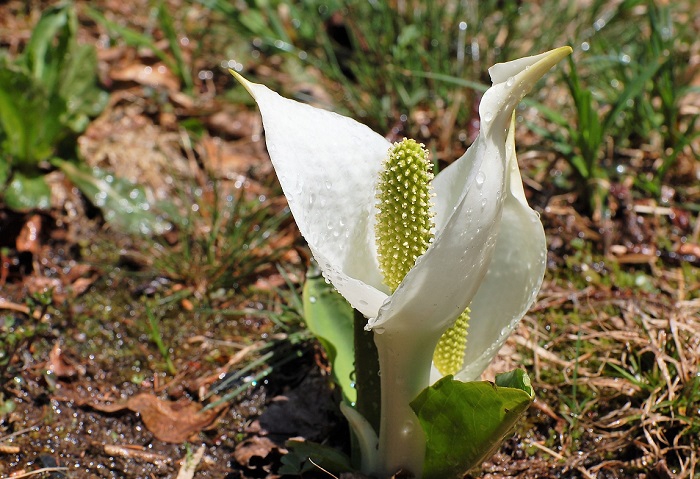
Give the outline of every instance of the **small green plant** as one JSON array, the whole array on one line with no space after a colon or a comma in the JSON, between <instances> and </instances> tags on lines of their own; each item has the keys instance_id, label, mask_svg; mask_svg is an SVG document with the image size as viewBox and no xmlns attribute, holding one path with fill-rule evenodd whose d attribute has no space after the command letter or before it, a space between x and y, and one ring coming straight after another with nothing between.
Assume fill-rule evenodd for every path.
<instances>
[{"instance_id":1,"label":"small green plant","mask_svg":"<svg viewBox=\"0 0 700 479\"><path fill-rule=\"evenodd\" d=\"M151 340L156 346L161 356L165 362L167 371L170 375L175 375L177 371L171 358L170 348L164 343L158 320L155 316L150 305L146 305L146 313L148 320L148 324L147 326L149 335Z\"/></svg>"},{"instance_id":2,"label":"small green plant","mask_svg":"<svg viewBox=\"0 0 700 479\"><path fill-rule=\"evenodd\" d=\"M638 148L657 142L661 150L661 162L635 177L635 184L645 193L659 195L662 183L682 150L690 145L699 134L695 127L698 115L683 117L680 112L680 99L691 90L684 79L693 74L686 58L694 35L673 19L673 6L635 0L620 3L606 18L596 21L582 45L582 52L574 59L569 59L569 71L565 79L572 101L574 123L568 115L540 107L540 112L559 128L553 131L534 127L569 163L574 176L573 181L583 203L587 205L594 219L599 220L606 214L609 185L628 170L625 161L618 153L620 148Z\"/></svg>"},{"instance_id":3,"label":"small green plant","mask_svg":"<svg viewBox=\"0 0 700 479\"><path fill-rule=\"evenodd\" d=\"M607 104L605 110L601 106L601 100L596 99L592 90L582 84L576 62L569 57L569 73L565 78L573 103L576 122L572 123L567 117L546 108L540 108L540 112L559 127L553 134L542 130L537 130L548 137L556 150L563 154L571 166L576 178L575 183L579 189L580 196L587 204L595 220L601 219L607 207L607 197L612 168L610 161L604 161L604 147L623 111L627 109L643 95L648 82L658 71L661 65L658 61L648 65L626 84L623 90ZM599 111L606 111L602 116Z\"/></svg>"},{"instance_id":4,"label":"small green plant","mask_svg":"<svg viewBox=\"0 0 700 479\"><path fill-rule=\"evenodd\" d=\"M51 192L44 175L57 167L77 186L94 205L102 210L106 220L131 233L140 234L161 233L169 228L167 221L153 212L143 189L98 168L89 168L77 162L76 139L87 127L91 118L99 114L106 105L108 94L99 88L97 82L97 58L93 46L79 44L77 38L78 22L75 10L70 2L45 9L22 54L13 60L6 52L0 52L0 188L2 201L8 208L19 211L50 208Z\"/></svg>"},{"instance_id":5,"label":"small green plant","mask_svg":"<svg viewBox=\"0 0 700 479\"><path fill-rule=\"evenodd\" d=\"M230 371L211 387L204 400L217 395L221 396L206 406L204 410L215 408L224 403L236 400L239 396L263 383L278 370L285 365L300 358L310 350L312 336L311 331L303 328L304 310L303 300L297 285L293 283L290 273L279 265L277 269L284 280L287 288L275 288L275 305L265 310L255 310L253 314L266 316L275 324L277 332L256 343L246 346L246 360L243 365L238 364L235 371ZM251 314L251 310L209 310L203 309L199 312L225 315L244 316ZM327 288L331 287L324 283Z\"/></svg>"},{"instance_id":6,"label":"small green plant","mask_svg":"<svg viewBox=\"0 0 700 479\"><path fill-rule=\"evenodd\" d=\"M97 59L93 46L78 44L77 37L78 22L74 8L68 3L46 9L35 27L23 53L13 60L6 52L0 52L0 186L4 190L3 199L8 207L17 210L50 207L50 191L43 175L51 166L48 162L56 157L73 161L76 157L75 144L77 137L87 126L90 118L100 113L107 101L107 93L97 88Z\"/></svg>"},{"instance_id":7,"label":"small green plant","mask_svg":"<svg viewBox=\"0 0 700 479\"><path fill-rule=\"evenodd\" d=\"M172 247L156 242L149 245L149 254L154 256L154 267L167 277L191 287L198 298L208 301L222 292L237 290L264 268L269 267L279 258L280 253L275 246L270 246L281 236L280 227L289 215L288 209L275 210L268 202L266 197L260 196L254 199L246 199L244 187L236 192L222 192L218 181L214 180L203 186L185 186L180 202L184 205L182 212L171 214L172 221L178 225L179 241Z\"/></svg>"},{"instance_id":8,"label":"small green plant","mask_svg":"<svg viewBox=\"0 0 700 479\"><path fill-rule=\"evenodd\" d=\"M672 5L651 1L646 2L649 37L643 44L642 57L645 63L660 61L659 69L649 88L649 99L644 117L648 119L647 131L657 132L660 136L663 149L662 161L653 174L640 176L636 184L655 195L660 195L662 182L676 161L680 152L687 147L693 147L695 141L700 135L700 129L696 128L700 114L682 115L680 109L680 99L692 90L686 83L693 73L690 65L690 45L695 39L695 34L682 22L673 22ZM655 104L661 107L654 108Z\"/></svg>"}]
</instances>

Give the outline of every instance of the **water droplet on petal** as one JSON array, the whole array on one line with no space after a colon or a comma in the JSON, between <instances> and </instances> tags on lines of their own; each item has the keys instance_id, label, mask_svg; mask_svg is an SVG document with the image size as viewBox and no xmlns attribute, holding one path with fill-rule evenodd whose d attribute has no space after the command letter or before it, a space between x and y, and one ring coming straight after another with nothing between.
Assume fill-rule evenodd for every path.
<instances>
[{"instance_id":1,"label":"water droplet on petal","mask_svg":"<svg viewBox=\"0 0 700 479\"><path fill-rule=\"evenodd\" d=\"M486 123L490 122L493 118L493 113L490 111L485 111L484 114L482 121Z\"/></svg>"},{"instance_id":2,"label":"water droplet on petal","mask_svg":"<svg viewBox=\"0 0 700 479\"><path fill-rule=\"evenodd\" d=\"M506 86L510 87L514 85L515 80L513 76L512 76L508 78L506 82Z\"/></svg>"},{"instance_id":3,"label":"water droplet on petal","mask_svg":"<svg viewBox=\"0 0 700 479\"><path fill-rule=\"evenodd\" d=\"M415 425L413 421L409 420L403 424L402 430L402 434L405 436L411 436L415 428Z\"/></svg>"},{"instance_id":4,"label":"water droplet on petal","mask_svg":"<svg viewBox=\"0 0 700 479\"><path fill-rule=\"evenodd\" d=\"M478 187L480 187L484 184L486 177L484 172L483 171L479 171L476 176L475 180Z\"/></svg>"},{"instance_id":5,"label":"water droplet on petal","mask_svg":"<svg viewBox=\"0 0 700 479\"><path fill-rule=\"evenodd\" d=\"M312 304L317 302L317 298L313 296L312 295L309 299L309 302L312 303Z\"/></svg>"}]
</instances>

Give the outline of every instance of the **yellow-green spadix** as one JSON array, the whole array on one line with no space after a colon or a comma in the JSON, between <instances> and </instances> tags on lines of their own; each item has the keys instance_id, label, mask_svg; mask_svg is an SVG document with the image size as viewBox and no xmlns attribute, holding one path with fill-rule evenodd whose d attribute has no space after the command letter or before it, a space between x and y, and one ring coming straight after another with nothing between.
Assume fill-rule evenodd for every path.
<instances>
[{"instance_id":1,"label":"yellow-green spadix","mask_svg":"<svg viewBox=\"0 0 700 479\"><path fill-rule=\"evenodd\" d=\"M441 374L431 366L433 351L441 335L469 305L471 312L463 365L454 377L466 381L477 379L534 300L544 275L546 252L544 233L537 214L527 204L516 160L511 120L515 107L541 77L572 50L567 46L538 55L496 65L489 70L493 84L485 93L480 104L481 132L466 153L432 179L434 239L394 290L384 283L376 249L376 185L391 144L384 137L354 120L284 98L264 86L235 75L255 99L261 111L268 150L294 218L324 274L351 305L368 318L367 328L374 330L380 361L382 388L382 414L376 470L367 472L389 476L401 468L421 476L424 442L421 429L408 403Z\"/></svg>"}]
</instances>

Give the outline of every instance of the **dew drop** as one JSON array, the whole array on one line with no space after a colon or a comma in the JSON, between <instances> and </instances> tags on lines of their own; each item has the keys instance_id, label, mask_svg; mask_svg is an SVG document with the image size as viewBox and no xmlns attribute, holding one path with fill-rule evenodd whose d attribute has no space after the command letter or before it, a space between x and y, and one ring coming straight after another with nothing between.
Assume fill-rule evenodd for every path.
<instances>
[{"instance_id":1,"label":"dew drop","mask_svg":"<svg viewBox=\"0 0 700 479\"><path fill-rule=\"evenodd\" d=\"M312 304L317 302L317 298L313 296L312 295L309 299L309 302L312 303Z\"/></svg>"},{"instance_id":2,"label":"dew drop","mask_svg":"<svg viewBox=\"0 0 700 479\"><path fill-rule=\"evenodd\" d=\"M483 171L479 171L476 176L475 180L478 187L481 187L484 183L486 178L484 173Z\"/></svg>"},{"instance_id":3,"label":"dew drop","mask_svg":"<svg viewBox=\"0 0 700 479\"><path fill-rule=\"evenodd\" d=\"M484 197L481 201L481 208L484 209L487 203L487 199L485 198Z\"/></svg>"},{"instance_id":4,"label":"dew drop","mask_svg":"<svg viewBox=\"0 0 700 479\"><path fill-rule=\"evenodd\" d=\"M493 113L490 111L485 111L483 117L483 122L487 123L491 121L493 118Z\"/></svg>"},{"instance_id":5,"label":"dew drop","mask_svg":"<svg viewBox=\"0 0 700 479\"><path fill-rule=\"evenodd\" d=\"M508 78L506 82L506 86L510 87L513 86L514 82L515 82L515 78L512 76Z\"/></svg>"}]
</instances>

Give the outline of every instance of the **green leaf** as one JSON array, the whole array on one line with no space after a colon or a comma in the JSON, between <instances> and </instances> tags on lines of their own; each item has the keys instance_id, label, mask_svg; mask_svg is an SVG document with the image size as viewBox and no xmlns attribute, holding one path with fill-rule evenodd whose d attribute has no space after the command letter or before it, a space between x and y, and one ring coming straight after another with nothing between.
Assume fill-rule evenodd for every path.
<instances>
[{"instance_id":1,"label":"green leaf","mask_svg":"<svg viewBox=\"0 0 700 479\"><path fill-rule=\"evenodd\" d=\"M423 475L427 479L443 479L459 477L489 457L510 433L517 420L527 409L535 397L526 373L514 371L496 378L497 384L486 381L464 383L447 376L421 392L411 405L420 421L426 437L426 452Z\"/></svg>"},{"instance_id":2,"label":"green leaf","mask_svg":"<svg viewBox=\"0 0 700 479\"><path fill-rule=\"evenodd\" d=\"M495 380L495 384L500 387L504 387L522 390L527 393L530 397L534 398L534 390L532 387L530 379L526 372L521 369L516 369L508 372L496 375Z\"/></svg>"},{"instance_id":3,"label":"green leaf","mask_svg":"<svg viewBox=\"0 0 700 479\"><path fill-rule=\"evenodd\" d=\"M13 159L13 165L30 170L34 169L38 163L50 157L54 150L55 144L65 136L65 130L60 119L67 109L64 101L56 95L49 95L44 87L35 79L15 65L0 63L0 128L5 137L1 149Z\"/></svg>"},{"instance_id":4,"label":"green leaf","mask_svg":"<svg viewBox=\"0 0 700 479\"><path fill-rule=\"evenodd\" d=\"M108 98L107 93L97 87L97 61L94 47L86 45L78 45L76 36L77 28L77 17L74 9L69 3L45 9L35 28L23 54L14 60L5 55L0 56L0 147L8 156L13 168L19 169L26 174L36 175L38 164L54 155L71 156L76 135L85 129L91 116L97 116L106 104Z\"/></svg>"},{"instance_id":5,"label":"green leaf","mask_svg":"<svg viewBox=\"0 0 700 479\"><path fill-rule=\"evenodd\" d=\"M4 201L7 207L16 211L26 211L34 209L48 209L50 205L51 191L43 176L27 177L20 173L15 173L4 194Z\"/></svg>"},{"instance_id":6,"label":"green leaf","mask_svg":"<svg viewBox=\"0 0 700 479\"><path fill-rule=\"evenodd\" d=\"M68 5L60 5L49 8L45 11L34 28L31 37L23 54L27 66L35 78L41 80L43 84L52 89L54 81L58 79L57 77L60 67L59 63L65 58L71 40L74 40L73 33L75 26L75 14Z\"/></svg>"},{"instance_id":7,"label":"green leaf","mask_svg":"<svg viewBox=\"0 0 700 479\"><path fill-rule=\"evenodd\" d=\"M282 465L277 472L286 475L298 475L320 467L333 474L338 474L345 473L352 470L349 458L342 453L330 447L315 443L291 440L284 443L289 452L281 459Z\"/></svg>"},{"instance_id":8,"label":"green leaf","mask_svg":"<svg viewBox=\"0 0 700 479\"><path fill-rule=\"evenodd\" d=\"M94 205L102 210L105 220L115 226L133 234L160 234L170 229L171 225L152 211L151 206L142 188L124 179L118 178L99 168L91 168L81 167L62 160L54 160L53 163L61 169L72 183L76 185Z\"/></svg>"},{"instance_id":9,"label":"green leaf","mask_svg":"<svg viewBox=\"0 0 700 479\"><path fill-rule=\"evenodd\" d=\"M87 127L90 117L98 116L107 104L109 97L108 93L97 86L97 56L94 48L90 45L76 45L71 52L65 63L59 82L58 93L66 105L67 113L64 123L76 133L82 133Z\"/></svg>"},{"instance_id":10,"label":"green leaf","mask_svg":"<svg viewBox=\"0 0 700 479\"><path fill-rule=\"evenodd\" d=\"M356 402L356 392L351 379L354 369L353 319L354 315L352 308L343 297L328 284L321 275L313 275L309 274L303 290L304 317L307 327L319 340L327 353L335 380L340 387L346 400L350 403Z\"/></svg>"}]
</instances>

